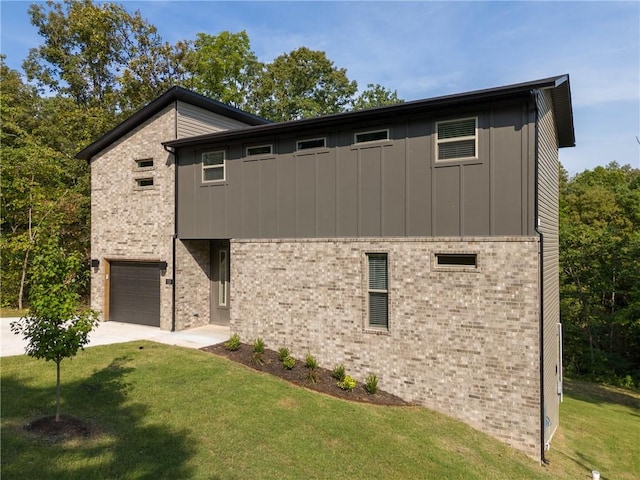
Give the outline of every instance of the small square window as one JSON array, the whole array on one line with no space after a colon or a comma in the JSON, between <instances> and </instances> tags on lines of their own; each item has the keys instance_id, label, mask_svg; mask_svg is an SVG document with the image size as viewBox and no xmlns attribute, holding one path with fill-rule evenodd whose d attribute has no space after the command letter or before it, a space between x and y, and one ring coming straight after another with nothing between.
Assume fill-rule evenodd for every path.
<instances>
[{"instance_id":1,"label":"small square window","mask_svg":"<svg viewBox=\"0 0 640 480\"><path fill-rule=\"evenodd\" d=\"M216 151L214 152L207 152L202 154L202 182L208 182L221 181L225 179L225 151Z\"/></svg>"},{"instance_id":2,"label":"small square window","mask_svg":"<svg viewBox=\"0 0 640 480\"><path fill-rule=\"evenodd\" d=\"M386 253L367 253L368 273L368 328L388 330L388 257Z\"/></svg>"},{"instance_id":3,"label":"small square window","mask_svg":"<svg viewBox=\"0 0 640 480\"><path fill-rule=\"evenodd\" d=\"M438 122L436 125L437 135L437 161L471 158L477 158L477 117Z\"/></svg>"},{"instance_id":4,"label":"small square window","mask_svg":"<svg viewBox=\"0 0 640 480\"><path fill-rule=\"evenodd\" d=\"M261 155L265 155L272 154L272 145L270 144L268 145L263 145L259 146L247 147L246 151L246 155L248 156Z\"/></svg>"},{"instance_id":5,"label":"small square window","mask_svg":"<svg viewBox=\"0 0 640 480\"><path fill-rule=\"evenodd\" d=\"M316 148L321 148L325 147L326 143L326 139L324 138L319 138L306 140L302 140L297 142L297 150L302 150Z\"/></svg>"},{"instance_id":6,"label":"small square window","mask_svg":"<svg viewBox=\"0 0 640 480\"><path fill-rule=\"evenodd\" d=\"M389 129L365 132L356 133L354 137L355 143L361 143L377 141L385 140L389 140L389 132Z\"/></svg>"}]
</instances>

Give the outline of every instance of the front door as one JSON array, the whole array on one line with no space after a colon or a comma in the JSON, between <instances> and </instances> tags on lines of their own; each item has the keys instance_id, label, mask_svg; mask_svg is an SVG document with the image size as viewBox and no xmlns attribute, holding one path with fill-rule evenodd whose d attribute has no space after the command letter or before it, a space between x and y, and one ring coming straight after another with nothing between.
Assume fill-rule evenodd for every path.
<instances>
[{"instance_id":1,"label":"front door","mask_svg":"<svg viewBox=\"0 0 640 480\"><path fill-rule=\"evenodd\" d=\"M230 311L230 247L228 239L221 241L212 241L211 246L211 323L222 325L229 325Z\"/></svg>"}]
</instances>

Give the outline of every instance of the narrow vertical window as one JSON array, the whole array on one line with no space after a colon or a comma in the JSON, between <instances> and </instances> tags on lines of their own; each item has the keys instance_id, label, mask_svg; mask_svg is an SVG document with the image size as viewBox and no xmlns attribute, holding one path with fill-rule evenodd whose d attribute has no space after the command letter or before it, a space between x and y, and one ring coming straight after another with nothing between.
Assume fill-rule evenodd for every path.
<instances>
[{"instance_id":1,"label":"narrow vertical window","mask_svg":"<svg viewBox=\"0 0 640 480\"><path fill-rule=\"evenodd\" d=\"M227 250L219 250L219 294L218 296L219 306L227 306L228 300L228 284L227 280L228 270L228 255Z\"/></svg>"},{"instance_id":2,"label":"narrow vertical window","mask_svg":"<svg viewBox=\"0 0 640 480\"><path fill-rule=\"evenodd\" d=\"M372 253L367 255L368 265L368 285L369 307L369 327L383 329L388 329L388 259L386 253Z\"/></svg>"}]
</instances>

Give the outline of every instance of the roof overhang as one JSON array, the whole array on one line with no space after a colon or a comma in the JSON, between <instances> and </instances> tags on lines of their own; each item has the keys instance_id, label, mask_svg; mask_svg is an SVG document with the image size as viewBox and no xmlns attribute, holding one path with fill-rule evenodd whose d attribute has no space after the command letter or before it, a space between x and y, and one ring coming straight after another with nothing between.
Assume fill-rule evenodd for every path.
<instances>
[{"instance_id":1,"label":"roof overhang","mask_svg":"<svg viewBox=\"0 0 640 480\"><path fill-rule=\"evenodd\" d=\"M312 118L291 121L258 125L244 129L237 129L164 142L163 145L170 148L195 147L212 143L242 140L249 137L256 138L285 134L294 134L313 129L328 127L332 128L347 124L416 113L421 113L473 104L484 103L509 99L530 97L538 90L552 89L552 93L560 147L575 146L571 100L568 74L539 80L500 87L407 102L390 106L379 107Z\"/></svg>"},{"instance_id":2,"label":"roof overhang","mask_svg":"<svg viewBox=\"0 0 640 480\"><path fill-rule=\"evenodd\" d=\"M76 154L76 158L88 160L95 155L161 111L175 101L181 101L253 126L271 123L267 120L251 114L183 88L176 86L171 88L101 137Z\"/></svg>"}]
</instances>

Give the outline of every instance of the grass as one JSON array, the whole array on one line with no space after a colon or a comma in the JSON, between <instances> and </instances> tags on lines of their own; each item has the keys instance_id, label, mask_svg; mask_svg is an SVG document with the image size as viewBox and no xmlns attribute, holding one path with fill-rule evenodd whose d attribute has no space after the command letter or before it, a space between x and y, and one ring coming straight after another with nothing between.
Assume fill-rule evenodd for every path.
<instances>
[{"instance_id":1,"label":"grass","mask_svg":"<svg viewBox=\"0 0 640 480\"><path fill-rule=\"evenodd\" d=\"M23 356L2 358L2 479L36 479L171 478L214 479L385 478L508 479L585 478L592 468L599 468L603 479L635 478L640 474L632 440L638 438L638 398L615 391L629 402L625 405L613 402L609 390L583 391L580 383L570 386L575 392L563 403L563 430L556 434L549 467L543 467L527 457L477 431L437 413L418 407L383 407L353 403L321 395L283 382L204 352L143 342L93 347L62 363L62 412L85 419L100 430L93 438L53 442L36 437L22 429L27 422L54 411L55 366ZM594 425L601 443L586 435ZM626 426L615 432L606 427Z\"/></svg>"},{"instance_id":2,"label":"grass","mask_svg":"<svg viewBox=\"0 0 640 480\"><path fill-rule=\"evenodd\" d=\"M20 309L9 307L0 307L0 318L17 317L21 317L25 316L28 312L28 309Z\"/></svg>"}]
</instances>

